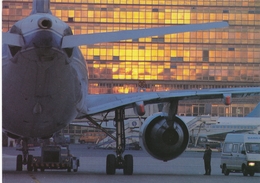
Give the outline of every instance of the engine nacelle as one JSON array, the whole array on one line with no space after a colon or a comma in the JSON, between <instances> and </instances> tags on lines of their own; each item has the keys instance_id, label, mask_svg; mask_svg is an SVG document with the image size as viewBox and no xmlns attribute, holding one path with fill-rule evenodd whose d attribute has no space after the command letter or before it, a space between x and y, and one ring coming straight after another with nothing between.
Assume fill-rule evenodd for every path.
<instances>
[{"instance_id":1,"label":"engine nacelle","mask_svg":"<svg viewBox=\"0 0 260 183\"><path fill-rule=\"evenodd\" d=\"M171 160L181 155L186 148L188 144L189 138L189 132L187 127L181 119L177 117L174 118L174 128L170 127L169 126L166 120L168 115L167 113L160 112L152 115L147 118L142 126L140 130L140 140L142 148L146 150L150 155L157 159L165 161Z\"/></svg>"}]
</instances>

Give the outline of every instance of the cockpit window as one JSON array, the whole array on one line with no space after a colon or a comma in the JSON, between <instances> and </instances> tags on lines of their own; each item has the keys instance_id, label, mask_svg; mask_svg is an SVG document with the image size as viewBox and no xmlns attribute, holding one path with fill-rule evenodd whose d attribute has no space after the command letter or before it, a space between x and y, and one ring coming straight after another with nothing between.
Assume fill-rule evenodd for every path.
<instances>
[{"instance_id":1,"label":"cockpit window","mask_svg":"<svg viewBox=\"0 0 260 183\"><path fill-rule=\"evenodd\" d=\"M21 30L15 25L13 25L10 30L10 33L21 34Z\"/></svg>"},{"instance_id":2,"label":"cockpit window","mask_svg":"<svg viewBox=\"0 0 260 183\"><path fill-rule=\"evenodd\" d=\"M71 28L69 27L65 29L64 32L64 36L71 35L73 34Z\"/></svg>"},{"instance_id":3,"label":"cockpit window","mask_svg":"<svg viewBox=\"0 0 260 183\"><path fill-rule=\"evenodd\" d=\"M8 45L10 52L13 57L21 50L21 47L18 46ZM13 28L10 29L10 33L19 34L21 34L21 30L16 26L15 25L11 27Z\"/></svg>"},{"instance_id":4,"label":"cockpit window","mask_svg":"<svg viewBox=\"0 0 260 183\"><path fill-rule=\"evenodd\" d=\"M21 49L21 47L17 46L13 46L9 45L9 49L12 56L14 57Z\"/></svg>"},{"instance_id":5,"label":"cockpit window","mask_svg":"<svg viewBox=\"0 0 260 183\"><path fill-rule=\"evenodd\" d=\"M73 48L65 48L63 49L65 53L66 53L69 58L72 56L73 52ZM72 31L70 27L68 27L68 28L64 30L64 36L71 35L72 35Z\"/></svg>"}]
</instances>

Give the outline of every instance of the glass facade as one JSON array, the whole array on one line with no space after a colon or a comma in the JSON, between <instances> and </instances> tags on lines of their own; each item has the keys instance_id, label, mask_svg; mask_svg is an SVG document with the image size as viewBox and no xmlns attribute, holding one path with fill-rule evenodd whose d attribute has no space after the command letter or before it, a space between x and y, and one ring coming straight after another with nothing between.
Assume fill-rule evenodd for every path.
<instances>
[{"instance_id":1,"label":"glass facade","mask_svg":"<svg viewBox=\"0 0 260 183\"><path fill-rule=\"evenodd\" d=\"M191 24L221 21L227 21L230 26L226 28L159 36L85 46L80 47L88 65L90 82L89 93L93 94L104 93L123 93L136 92L141 87L148 91L161 91L178 89L210 88L256 86L260 86L260 0L254 0L51 0L51 10L53 14L70 25L74 34L82 34L146 28L173 25ZM4 32L9 30L13 23L30 14L32 6L31 1L25 0L3 0L2 28Z\"/></svg>"}]
</instances>

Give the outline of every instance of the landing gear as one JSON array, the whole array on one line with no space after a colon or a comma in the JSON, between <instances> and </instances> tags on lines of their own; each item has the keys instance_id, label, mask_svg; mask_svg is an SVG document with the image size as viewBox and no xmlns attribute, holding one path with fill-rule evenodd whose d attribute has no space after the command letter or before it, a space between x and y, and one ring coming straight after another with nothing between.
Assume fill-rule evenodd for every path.
<instances>
[{"instance_id":1,"label":"landing gear","mask_svg":"<svg viewBox=\"0 0 260 183\"><path fill-rule=\"evenodd\" d=\"M33 156L32 155L28 155L27 164L27 169L28 171L32 171L33 169L32 163L33 161Z\"/></svg>"},{"instance_id":2,"label":"landing gear","mask_svg":"<svg viewBox=\"0 0 260 183\"><path fill-rule=\"evenodd\" d=\"M125 148L125 138L124 119L124 109L123 109L120 108L115 110L116 133L116 155L112 154L110 154L107 156L106 163L106 173L109 175L114 175L116 171L116 169L123 169L124 174L127 175L132 175L133 173L133 156L128 154L123 157L123 155Z\"/></svg>"},{"instance_id":3,"label":"landing gear","mask_svg":"<svg viewBox=\"0 0 260 183\"><path fill-rule=\"evenodd\" d=\"M23 155L17 155L16 166L16 171L22 171L23 167L23 165L27 165L27 169L28 171L32 171L33 169L32 165L33 157L34 156L30 155L29 156L28 139L23 139L22 143L22 147L21 149L17 149L17 150L22 151Z\"/></svg>"},{"instance_id":4,"label":"landing gear","mask_svg":"<svg viewBox=\"0 0 260 183\"><path fill-rule=\"evenodd\" d=\"M124 156L125 164L123 171L125 175L132 175L133 173L133 156L128 154L129 155L126 155Z\"/></svg>"},{"instance_id":5,"label":"landing gear","mask_svg":"<svg viewBox=\"0 0 260 183\"><path fill-rule=\"evenodd\" d=\"M16 171L22 171L23 162L22 161L22 155L17 155L16 166Z\"/></svg>"},{"instance_id":6,"label":"landing gear","mask_svg":"<svg viewBox=\"0 0 260 183\"><path fill-rule=\"evenodd\" d=\"M107 154L106 165L106 173L109 175L114 175L116 170L116 156L113 154L109 154L108 156Z\"/></svg>"}]
</instances>

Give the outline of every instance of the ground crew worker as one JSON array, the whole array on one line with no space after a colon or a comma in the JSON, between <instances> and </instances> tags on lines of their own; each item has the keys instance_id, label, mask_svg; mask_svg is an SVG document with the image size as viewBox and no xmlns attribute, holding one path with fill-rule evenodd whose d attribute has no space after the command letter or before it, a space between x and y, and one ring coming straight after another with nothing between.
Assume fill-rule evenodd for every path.
<instances>
[{"instance_id":1,"label":"ground crew worker","mask_svg":"<svg viewBox=\"0 0 260 183\"><path fill-rule=\"evenodd\" d=\"M209 144L206 144L206 149L205 149L203 158L204 160L205 174L203 175L210 175L211 173L211 156L212 150L210 148Z\"/></svg>"}]
</instances>

